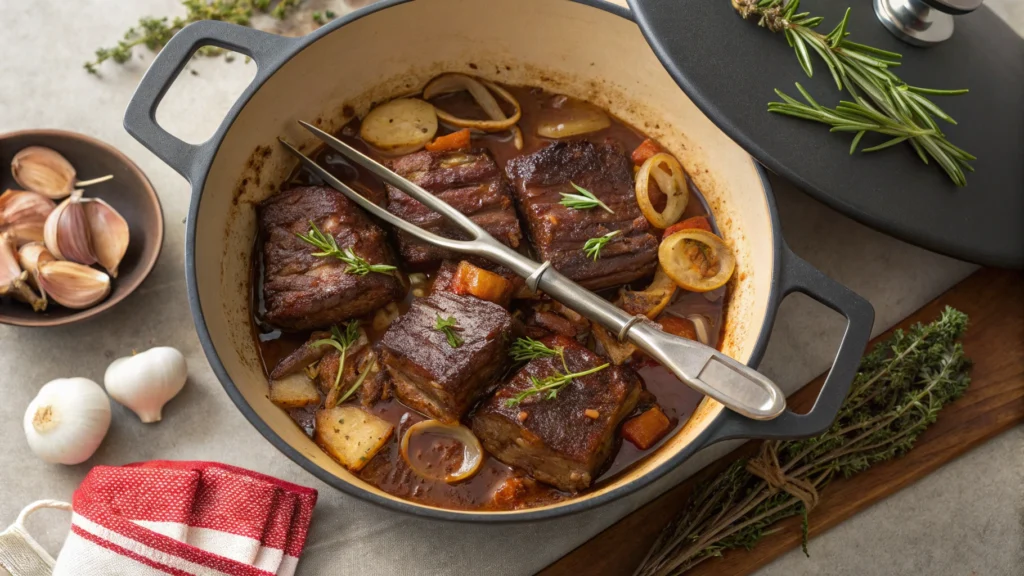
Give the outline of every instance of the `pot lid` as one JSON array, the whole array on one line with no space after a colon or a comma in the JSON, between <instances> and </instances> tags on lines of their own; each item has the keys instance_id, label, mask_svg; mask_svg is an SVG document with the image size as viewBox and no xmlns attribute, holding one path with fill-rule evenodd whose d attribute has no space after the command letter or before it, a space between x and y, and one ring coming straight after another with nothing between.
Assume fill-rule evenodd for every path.
<instances>
[{"instance_id":1,"label":"pot lid","mask_svg":"<svg viewBox=\"0 0 1024 576\"><path fill-rule=\"evenodd\" d=\"M728 1L628 0L637 22L656 54L679 85L714 122L768 168L790 179L808 193L858 221L925 248L986 265L1024 268L1024 105L1024 41L987 7L956 18L952 38L926 49L902 43L881 25L869 3L805 1L800 9L825 19L818 29L826 34L841 20L848 4L852 8L847 30L851 40L904 55L897 74L911 85L933 88L969 88L968 95L931 97L959 124L941 126L949 141L978 157L963 189L956 187L935 162L925 166L906 143L874 153L849 153L852 133L830 133L825 125L767 112L767 102L776 100L775 87L799 99L794 83L799 82L820 104L834 106L850 95L838 91L823 61L812 52L813 78L807 78L783 36L757 26L757 19L742 20ZM883 142L888 137L865 135L861 148Z\"/></svg>"}]
</instances>

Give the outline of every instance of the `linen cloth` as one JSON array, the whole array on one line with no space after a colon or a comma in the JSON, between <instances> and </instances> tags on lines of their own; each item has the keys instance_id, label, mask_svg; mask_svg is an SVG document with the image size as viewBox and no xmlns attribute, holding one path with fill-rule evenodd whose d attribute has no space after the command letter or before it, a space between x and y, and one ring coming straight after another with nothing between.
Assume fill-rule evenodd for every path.
<instances>
[{"instance_id":1,"label":"linen cloth","mask_svg":"<svg viewBox=\"0 0 1024 576\"><path fill-rule=\"evenodd\" d=\"M233 466L207 462L153 461L118 467L100 465L92 469L74 493L72 527L52 572L56 576L97 576L111 574L197 576L292 576L305 546L317 491Z\"/></svg>"}]
</instances>

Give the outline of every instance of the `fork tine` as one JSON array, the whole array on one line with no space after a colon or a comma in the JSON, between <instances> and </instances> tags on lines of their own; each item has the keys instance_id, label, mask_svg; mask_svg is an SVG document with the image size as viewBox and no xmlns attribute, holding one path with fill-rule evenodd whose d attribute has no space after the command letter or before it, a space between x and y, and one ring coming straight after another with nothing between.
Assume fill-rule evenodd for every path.
<instances>
[{"instance_id":1,"label":"fork tine","mask_svg":"<svg viewBox=\"0 0 1024 576\"><path fill-rule=\"evenodd\" d=\"M293 155L297 156L304 165L329 185L342 193L361 207L375 216L404 231L424 241L461 252L467 251L470 247L468 242L449 239L431 233L388 212L366 198L328 172L284 139L278 138L279 142L287 148Z\"/></svg>"},{"instance_id":2,"label":"fork tine","mask_svg":"<svg viewBox=\"0 0 1024 576\"><path fill-rule=\"evenodd\" d=\"M487 233L469 218L442 200L415 184L404 178L335 137L306 122L299 120L300 124L333 149L377 176L446 218L456 224L475 239L481 238Z\"/></svg>"}]
</instances>

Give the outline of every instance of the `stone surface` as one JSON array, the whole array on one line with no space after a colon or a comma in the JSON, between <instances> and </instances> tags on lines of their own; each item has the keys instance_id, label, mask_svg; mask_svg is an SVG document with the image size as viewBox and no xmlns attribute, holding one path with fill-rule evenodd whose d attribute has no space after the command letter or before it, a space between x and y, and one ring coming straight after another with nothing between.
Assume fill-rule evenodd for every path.
<instances>
[{"instance_id":1,"label":"stone surface","mask_svg":"<svg viewBox=\"0 0 1024 576\"><path fill-rule=\"evenodd\" d=\"M0 0L5 50L0 62L0 133L26 128L61 128L89 134L117 146L142 167L160 194L167 226L163 252L153 274L139 290L118 307L92 321L52 331L0 327L0 447L0 528L13 520L20 508L39 498L67 499L90 466L160 458L214 460L247 467L320 489L309 547L298 572L305 575L335 574L340 566L358 566L363 574L528 574L536 571L732 447L724 444L703 452L647 490L587 514L551 522L508 526L472 526L433 523L383 510L341 494L312 478L265 442L232 405L209 368L193 330L183 279L183 223L189 199L189 185L124 132L121 123L123 111L148 62L148 55L123 68L105 65L103 80L85 74L80 64L98 46L111 44L142 15L180 14L179 0L140 0L133 2L36 0L28 3ZM1017 427L813 541L810 560L795 551L761 570L762 575L851 574L1013 575L1024 567L1024 471L1024 428ZM66 467L43 464L29 452L21 427L22 412L41 385L57 377L84 376L99 381L111 359L155 345L172 345L184 351L189 363L189 381L183 393L167 406L162 423L143 426L131 412L115 404L112 430L95 456L82 466ZM803 195L786 182L773 178L787 241L805 259L869 299L876 308L876 335L971 272L975 267L904 244L859 225ZM836 315L800 295L785 300L762 369L791 391L827 368L841 334L843 324ZM235 96L252 76L254 65L210 59L189 64L196 74L182 74L157 116L172 132L194 142L211 135ZM42 512L29 525L46 548L55 554L66 532L67 518L57 512ZM1024 31L1024 14L1014 0L992 0L989 4ZM311 0L314 7L330 5L340 14L353 7L340 3Z\"/></svg>"}]
</instances>

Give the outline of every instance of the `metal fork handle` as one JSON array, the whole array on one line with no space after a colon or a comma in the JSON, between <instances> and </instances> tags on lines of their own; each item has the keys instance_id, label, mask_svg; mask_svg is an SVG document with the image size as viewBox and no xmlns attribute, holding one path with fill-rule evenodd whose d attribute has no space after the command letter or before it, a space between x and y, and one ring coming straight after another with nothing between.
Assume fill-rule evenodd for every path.
<instances>
[{"instance_id":1,"label":"metal fork handle","mask_svg":"<svg viewBox=\"0 0 1024 576\"><path fill-rule=\"evenodd\" d=\"M280 140L308 168L330 185L376 217L426 242L461 253L479 256L508 268L523 278L529 278L535 287L568 307L632 343L658 361L687 385L745 416L758 420L774 419L786 409L785 396L773 382L756 371L708 346L660 331L647 322L637 322L634 317L566 277L546 263L540 264L502 244L466 216L432 194L396 174L328 134L304 122L305 127L330 146L430 208L448 218L474 238L466 241L449 239L433 234L394 215L370 201L332 175L286 141Z\"/></svg>"}]
</instances>

